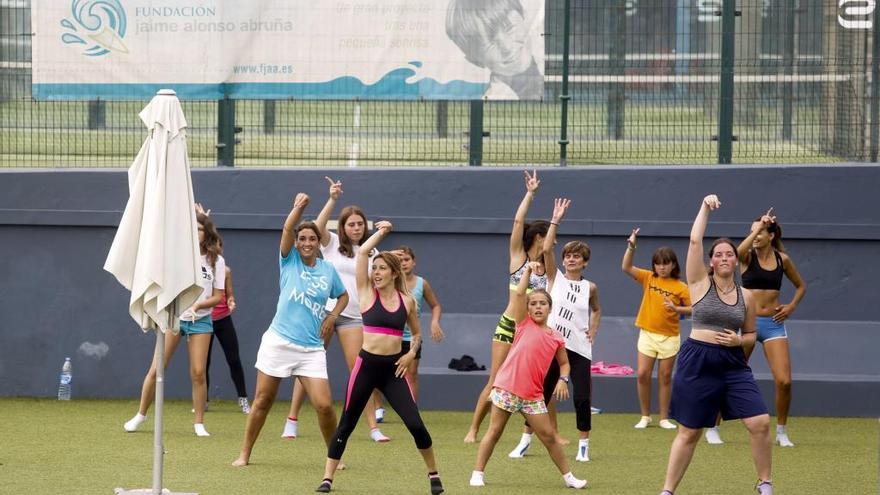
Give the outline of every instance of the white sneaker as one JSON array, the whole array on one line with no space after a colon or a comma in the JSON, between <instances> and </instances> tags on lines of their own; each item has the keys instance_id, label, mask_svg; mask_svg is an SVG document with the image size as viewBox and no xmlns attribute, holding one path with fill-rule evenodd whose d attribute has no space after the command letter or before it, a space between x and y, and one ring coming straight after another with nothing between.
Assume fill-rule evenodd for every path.
<instances>
[{"instance_id":1,"label":"white sneaker","mask_svg":"<svg viewBox=\"0 0 880 495\"><path fill-rule=\"evenodd\" d=\"M375 428L370 431L370 436L373 441L381 443L389 442L392 439L383 434L378 428Z\"/></svg>"},{"instance_id":2,"label":"white sneaker","mask_svg":"<svg viewBox=\"0 0 880 495\"><path fill-rule=\"evenodd\" d=\"M724 443L720 436L720 433L718 427L707 428L705 435L706 441L710 444L715 445L719 445Z\"/></svg>"},{"instance_id":3,"label":"white sneaker","mask_svg":"<svg viewBox=\"0 0 880 495\"><path fill-rule=\"evenodd\" d=\"M292 420L288 418L286 421L283 432L280 438L289 439L296 439L298 432L298 425L297 420Z\"/></svg>"},{"instance_id":4,"label":"white sneaker","mask_svg":"<svg viewBox=\"0 0 880 495\"><path fill-rule=\"evenodd\" d=\"M677 426L669 420L667 419L661 419L658 424L661 428L669 430L673 430L677 429Z\"/></svg>"},{"instance_id":5,"label":"white sneaker","mask_svg":"<svg viewBox=\"0 0 880 495\"><path fill-rule=\"evenodd\" d=\"M473 471L468 485L475 487L480 487L485 486L484 473L477 471Z\"/></svg>"},{"instance_id":6,"label":"white sneaker","mask_svg":"<svg viewBox=\"0 0 880 495\"><path fill-rule=\"evenodd\" d=\"M124 430L127 432L134 432L138 430L142 423L146 420L146 416L145 416L138 413L128 421L124 423Z\"/></svg>"},{"instance_id":7,"label":"white sneaker","mask_svg":"<svg viewBox=\"0 0 880 495\"><path fill-rule=\"evenodd\" d=\"M635 427L633 428L640 429L645 429L652 422L652 418L649 416L642 416L639 422L633 426Z\"/></svg>"},{"instance_id":8,"label":"white sneaker","mask_svg":"<svg viewBox=\"0 0 880 495\"><path fill-rule=\"evenodd\" d=\"M521 439L519 443L508 455L509 458L523 458L527 452L530 446L530 440Z\"/></svg>"},{"instance_id":9,"label":"white sneaker","mask_svg":"<svg viewBox=\"0 0 880 495\"><path fill-rule=\"evenodd\" d=\"M587 480L579 479L574 476L571 472L570 472L563 476L566 486L570 488L581 489L587 486Z\"/></svg>"},{"instance_id":10,"label":"white sneaker","mask_svg":"<svg viewBox=\"0 0 880 495\"><path fill-rule=\"evenodd\" d=\"M200 437L207 437L211 435L206 431L204 424L200 423L196 423L195 425L194 423L194 430L196 435Z\"/></svg>"},{"instance_id":11,"label":"white sneaker","mask_svg":"<svg viewBox=\"0 0 880 495\"><path fill-rule=\"evenodd\" d=\"M590 462L589 454L588 445L579 445L578 452L575 458L576 461L581 462Z\"/></svg>"},{"instance_id":12,"label":"white sneaker","mask_svg":"<svg viewBox=\"0 0 880 495\"><path fill-rule=\"evenodd\" d=\"M602 409L601 408L593 407L591 405L591 415L599 414L602 413Z\"/></svg>"},{"instance_id":13,"label":"white sneaker","mask_svg":"<svg viewBox=\"0 0 880 495\"><path fill-rule=\"evenodd\" d=\"M239 397L238 402L238 404L243 414L249 414L251 410L250 407L247 397Z\"/></svg>"},{"instance_id":14,"label":"white sneaker","mask_svg":"<svg viewBox=\"0 0 880 495\"><path fill-rule=\"evenodd\" d=\"M776 437L776 442L779 446L784 447L794 447L795 445L789 438L785 432L777 432Z\"/></svg>"},{"instance_id":15,"label":"white sneaker","mask_svg":"<svg viewBox=\"0 0 880 495\"><path fill-rule=\"evenodd\" d=\"M379 407L375 409L375 418L377 423L382 423L384 422L385 410L383 407Z\"/></svg>"}]
</instances>

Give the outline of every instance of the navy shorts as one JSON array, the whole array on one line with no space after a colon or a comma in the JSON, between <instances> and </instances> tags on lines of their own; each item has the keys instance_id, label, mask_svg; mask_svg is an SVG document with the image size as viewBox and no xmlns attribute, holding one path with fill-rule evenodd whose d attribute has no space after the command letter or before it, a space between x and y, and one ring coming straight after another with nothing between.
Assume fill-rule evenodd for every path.
<instances>
[{"instance_id":1,"label":"navy shorts","mask_svg":"<svg viewBox=\"0 0 880 495\"><path fill-rule=\"evenodd\" d=\"M715 426L718 413L726 420L748 418L769 413L741 347L729 347L688 339L682 346L678 354L673 378L670 408L670 417L686 427L695 429Z\"/></svg>"}]
</instances>

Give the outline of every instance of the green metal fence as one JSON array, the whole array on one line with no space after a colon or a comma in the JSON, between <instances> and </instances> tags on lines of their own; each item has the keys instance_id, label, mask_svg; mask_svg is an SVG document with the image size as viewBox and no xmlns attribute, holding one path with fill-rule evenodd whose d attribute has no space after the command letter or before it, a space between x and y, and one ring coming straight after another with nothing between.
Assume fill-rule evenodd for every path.
<instances>
[{"instance_id":1,"label":"green metal fence","mask_svg":"<svg viewBox=\"0 0 880 495\"><path fill-rule=\"evenodd\" d=\"M546 0L545 31L545 94L542 101L346 101L250 100L184 101L193 163L199 166L359 166L548 164L553 165L623 164L800 163L878 160L878 88L870 83L878 77L877 12L853 14L847 4L873 6L873 2L821 0ZM136 115L146 102L115 101L35 102L30 96L30 0L0 0L0 167L126 167L143 141L143 128Z\"/></svg>"}]
</instances>

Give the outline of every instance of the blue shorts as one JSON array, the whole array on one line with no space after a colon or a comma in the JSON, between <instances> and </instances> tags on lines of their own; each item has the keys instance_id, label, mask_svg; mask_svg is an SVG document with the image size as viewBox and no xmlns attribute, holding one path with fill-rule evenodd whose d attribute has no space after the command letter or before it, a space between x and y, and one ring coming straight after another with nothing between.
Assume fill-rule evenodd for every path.
<instances>
[{"instance_id":1,"label":"blue shorts","mask_svg":"<svg viewBox=\"0 0 880 495\"><path fill-rule=\"evenodd\" d=\"M747 418L769 413L741 347L728 347L687 339L678 354L672 385L670 408L670 417L686 427L695 429L715 426L718 412L725 420Z\"/></svg>"},{"instance_id":2,"label":"blue shorts","mask_svg":"<svg viewBox=\"0 0 880 495\"><path fill-rule=\"evenodd\" d=\"M209 315L194 321L180 320L180 331L182 336L188 336L196 334L213 334L213 326L211 316Z\"/></svg>"},{"instance_id":3,"label":"blue shorts","mask_svg":"<svg viewBox=\"0 0 880 495\"><path fill-rule=\"evenodd\" d=\"M762 343L766 341L784 338L787 338L787 333L784 324L775 322L772 317L762 316L756 316L756 325L757 341Z\"/></svg>"}]
</instances>

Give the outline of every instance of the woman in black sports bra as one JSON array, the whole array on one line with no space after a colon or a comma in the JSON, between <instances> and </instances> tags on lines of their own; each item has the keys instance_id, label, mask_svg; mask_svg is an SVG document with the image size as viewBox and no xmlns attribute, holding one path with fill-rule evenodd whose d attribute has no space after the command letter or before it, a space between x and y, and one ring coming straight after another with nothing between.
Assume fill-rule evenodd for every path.
<instances>
[{"instance_id":1,"label":"woman in black sports bra","mask_svg":"<svg viewBox=\"0 0 880 495\"><path fill-rule=\"evenodd\" d=\"M771 208L766 213L752 223L751 232L737 247L737 254L740 264L743 287L749 289L755 297L757 341L762 344L766 358L774 377L777 422L776 443L783 447L794 447L787 434L786 427L791 400L791 367L787 333L784 324L806 294L806 285L790 257L785 251L782 244L782 231ZM789 304L781 304L779 298L784 274L795 287L795 293Z\"/></svg>"}]
</instances>

